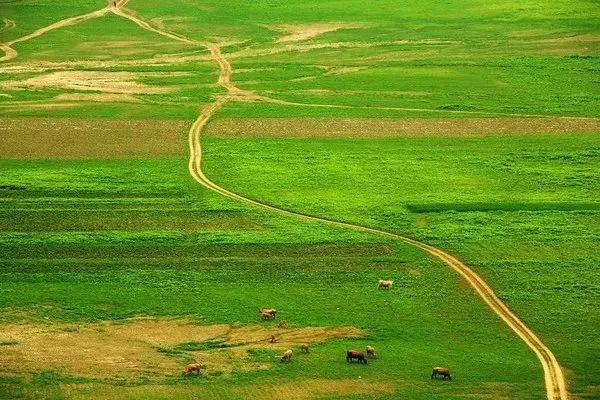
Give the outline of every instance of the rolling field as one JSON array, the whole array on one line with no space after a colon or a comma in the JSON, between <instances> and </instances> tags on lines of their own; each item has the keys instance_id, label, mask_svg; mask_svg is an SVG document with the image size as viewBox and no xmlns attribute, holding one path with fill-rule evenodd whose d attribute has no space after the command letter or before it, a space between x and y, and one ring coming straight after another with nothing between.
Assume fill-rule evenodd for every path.
<instances>
[{"instance_id":1,"label":"rolling field","mask_svg":"<svg viewBox=\"0 0 600 400\"><path fill-rule=\"evenodd\" d=\"M0 3L0 319L0 398L13 399L540 399L590 399L600 397L600 380L594 368L600 348L593 335L600 327L598 262L600 258L600 95L597 79L600 44L597 4L589 1L552 1L485 3L464 0L448 2L261 1L81 1L60 6L48 0ZM346 349L374 346L378 355L366 365L345 363ZM431 368L440 364L451 369L453 380L430 380ZM186 365L197 360L206 367L201 376L181 376ZM257 308L276 307L277 319L262 322ZM394 279L392 290L377 290L379 279ZM286 349L295 351L290 363L278 362ZM310 343L310 354L300 353L301 343Z\"/></svg>"}]
</instances>

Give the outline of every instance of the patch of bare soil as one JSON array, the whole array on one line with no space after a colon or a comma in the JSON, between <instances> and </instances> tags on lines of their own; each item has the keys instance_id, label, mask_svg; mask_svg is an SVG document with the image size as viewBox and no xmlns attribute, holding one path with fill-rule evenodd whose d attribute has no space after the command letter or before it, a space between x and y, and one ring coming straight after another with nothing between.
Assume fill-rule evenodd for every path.
<instances>
[{"instance_id":1,"label":"patch of bare soil","mask_svg":"<svg viewBox=\"0 0 600 400\"><path fill-rule=\"evenodd\" d=\"M570 43L568 44L577 43L596 43L596 44L600 43L600 35L596 34L588 33L589 34L572 35L549 38L539 39L535 41L542 43Z\"/></svg>"},{"instance_id":2,"label":"patch of bare soil","mask_svg":"<svg viewBox=\"0 0 600 400\"><path fill-rule=\"evenodd\" d=\"M422 40L406 40L384 41L356 41L334 42L321 42L317 43L305 42L282 42L280 46L265 48L256 48L248 47L232 53L227 54L229 59L244 57L267 56L287 52L307 52L322 49L369 48L381 46L398 45L413 45L419 47L413 51L403 51L399 54L398 51L390 51L389 54L372 56L362 60L373 60L380 59L384 60L395 59L408 59L421 58L425 55L436 54L433 52L424 50L420 47L427 46L437 48L443 45L453 45L460 44L463 42L432 39L424 39ZM352 29L362 27L361 25L351 25Z\"/></svg>"},{"instance_id":3,"label":"patch of bare soil","mask_svg":"<svg viewBox=\"0 0 600 400\"><path fill-rule=\"evenodd\" d=\"M324 75L338 75L356 72L367 69L367 67L365 66L331 66L333 67L327 66L322 66L320 67L326 70L326 71Z\"/></svg>"},{"instance_id":4,"label":"patch of bare soil","mask_svg":"<svg viewBox=\"0 0 600 400\"><path fill-rule=\"evenodd\" d=\"M600 132L600 119L589 118L571 119L556 117L546 118L456 118L434 119L378 119L360 118L348 119L334 118L330 119L312 118L294 118L286 119L282 118L248 119L218 119L211 122L207 129L207 133L216 136L257 136L306 137L327 137L331 136L346 137L428 136L447 136L526 134Z\"/></svg>"},{"instance_id":5,"label":"patch of bare soil","mask_svg":"<svg viewBox=\"0 0 600 400\"><path fill-rule=\"evenodd\" d=\"M9 89L26 88L55 88L71 90L90 91L96 91L110 93L135 94L146 94L163 93L172 91L172 88L151 86L138 82L139 74L127 72L85 71L61 71L44 74L20 81L13 80L0 83L0 87Z\"/></svg>"},{"instance_id":6,"label":"patch of bare soil","mask_svg":"<svg viewBox=\"0 0 600 400\"><path fill-rule=\"evenodd\" d=\"M182 154L184 135L189 125L187 121L169 120L127 120L48 118L0 118L0 158L96 158L160 156L177 155Z\"/></svg>"},{"instance_id":7,"label":"patch of bare soil","mask_svg":"<svg viewBox=\"0 0 600 400\"><path fill-rule=\"evenodd\" d=\"M134 96L129 94L111 93L64 93L55 97L54 100L59 101L75 101L90 102L113 103L142 103L142 101Z\"/></svg>"},{"instance_id":8,"label":"patch of bare soil","mask_svg":"<svg viewBox=\"0 0 600 400\"><path fill-rule=\"evenodd\" d=\"M0 57L0 62L5 61L7 61L16 57L17 56L17 52L9 46L3 43L0 43L0 50L5 54Z\"/></svg>"},{"instance_id":9,"label":"patch of bare soil","mask_svg":"<svg viewBox=\"0 0 600 400\"><path fill-rule=\"evenodd\" d=\"M82 68L89 69L98 69L115 68L133 66L172 66L179 63L208 61L209 58L202 49L196 51L172 53L166 54L157 54L151 57L147 57L140 59L81 60L65 61L38 61L19 63L15 63L1 68L0 72L11 73L37 73L46 72L58 69L78 69ZM3 47L0 42L0 49Z\"/></svg>"},{"instance_id":10,"label":"patch of bare soil","mask_svg":"<svg viewBox=\"0 0 600 400\"><path fill-rule=\"evenodd\" d=\"M343 23L316 23L314 24L288 25L279 25L273 28L286 34L277 39L277 43L293 42L307 40L323 34L341 29L351 29L361 27L358 25Z\"/></svg>"},{"instance_id":11,"label":"patch of bare soil","mask_svg":"<svg viewBox=\"0 0 600 400\"><path fill-rule=\"evenodd\" d=\"M566 32L539 30L522 30L509 33L508 48L511 54L548 54L563 55L586 54L596 54L600 46L600 35L592 33L580 34L574 34Z\"/></svg>"},{"instance_id":12,"label":"patch of bare soil","mask_svg":"<svg viewBox=\"0 0 600 400\"><path fill-rule=\"evenodd\" d=\"M73 107L77 106L77 103L63 102L52 103L48 103L43 101L15 101L13 102L9 102L1 103L0 106L1 109L6 110L14 109L19 110L30 108L35 109L42 109L65 108Z\"/></svg>"},{"instance_id":13,"label":"patch of bare soil","mask_svg":"<svg viewBox=\"0 0 600 400\"><path fill-rule=\"evenodd\" d=\"M306 94L320 96L327 96L343 94L348 94L352 95L361 94L375 94L388 96L417 97L422 97L427 96L431 93L426 92L412 91L391 91L369 90L342 90L320 89L302 89L300 90L294 90L294 93L299 94ZM263 93L270 95L275 95L275 96L281 92L273 91L264 91ZM296 81L301 80L308 80L304 77L299 79L292 79Z\"/></svg>"},{"instance_id":14,"label":"patch of bare soil","mask_svg":"<svg viewBox=\"0 0 600 400\"><path fill-rule=\"evenodd\" d=\"M244 325L229 328L227 332L220 335L215 335L212 339L219 344L218 348L207 350L196 351L189 354L194 360L199 360L212 371L219 371L225 373L231 373L235 371L244 371L268 369L272 365L269 363L252 361L248 350L262 348L276 351L275 360L286 350L291 348L297 350L299 345L303 343L320 344L332 339L351 338L356 338L364 336L364 332L356 328L350 327L300 327L281 329L276 327L259 325ZM273 334L277 339L275 343L270 343L270 339Z\"/></svg>"},{"instance_id":15,"label":"patch of bare soil","mask_svg":"<svg viewBox=\"0 0 600 400\"><path fill-rule=\"evenodd\" d=\"M4 324L0 326L0 341L10 343L6 346L0 346L0 371L6 375L18 375L51 369L55 369L69 376L104 378L137 378L141 377L158 378L181 374L184 365L192 359L204 363L210 373L227 373L270 368L273 363L253 362L249 356L248 350L259 348L268 348L279 352L283 349L298 347L302 342L321 343L332 339L364 336L364 332L352 327L303 327L284 329L259 325L197 325L185 320L161 318L155 319L141 318L119 323L106 323L73 325L69 324ZM272 334L278 337L277 343L271 344L268 340ZM203 349L196 352L192 346L198 346Z\"/></svg>"}]
</instances>

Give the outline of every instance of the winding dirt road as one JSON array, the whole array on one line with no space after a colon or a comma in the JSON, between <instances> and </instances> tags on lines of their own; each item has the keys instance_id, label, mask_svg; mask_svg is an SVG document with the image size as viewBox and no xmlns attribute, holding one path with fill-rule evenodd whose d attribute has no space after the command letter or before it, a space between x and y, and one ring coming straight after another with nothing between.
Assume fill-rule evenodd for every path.
<instances>
[{"instance_id":1,"label":"winding dirt road","mask_svg":"<svg viewBox=\"0 0 600 400\"><path fill-rule=\"evenodd\" d=\"M198 183L215 192L231 199L259 208L302 220L318 222L341 228L351 229L397 240L417 247L434 257L440 260L460 274L492 311L500 317L535 353L543 367L547 396L547 400L568 400L567 388L561 367L553 354L544 344L496 295L489 285L470 268L455 257L442 250L410 238L386 231L287 210L256 201L230 191L212 182L203 172L201 166L201 132L212 116L228 101L257 101L276 102L292 105L305 105L305 104L280 101L257 95L251 92L237 88L231 81L232 69L230 63L222 54L217 44L202 44L210 51L211 57L219 66L218 84L225 88L228 92L218 96L214 102L204 107L189 131L189 141L190 157L188 166L190 174ZM72 25L94 18L98 18L110 12L132 21L142 28L160 35L188 44L201 44L182 35L153 27L123 7L129 0L118 0L116 7L110 4L106 7L90 13L62 20L7 43L0 43L0 47L6 54L0 61L5 61L16 57L17 53L10 45L32 39L54 29ZM337 107L334 105L313 105L327 107Z\"/></svg>"}]
</instances>

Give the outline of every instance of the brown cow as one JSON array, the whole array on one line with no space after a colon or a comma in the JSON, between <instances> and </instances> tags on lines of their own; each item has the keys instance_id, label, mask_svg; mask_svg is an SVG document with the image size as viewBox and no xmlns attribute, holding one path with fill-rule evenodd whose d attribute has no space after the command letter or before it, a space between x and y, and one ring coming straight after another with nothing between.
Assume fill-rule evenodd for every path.
<instances>
[{"instance_id":1,"label":"brown cow","mask_svg":"<svg viewBox=\"0 0 600 400\"><path fill-rule=\"evenodd\" d=\"M274 309L259 309L259 313L260 313L262 319L265 320L274 319L276 315L277 311Z\"/></svg>"},{"instance_id":2,"label":"brown cow","mask_svg":"<svg viewBox=\"0 0 600 400\"><path fill-rule=\"evenodd\" d=\"M280 360L280 362L288 362L291 360L292 356L293 353L291 349L289 349L284 352Z\"/></svg>"},{"instance_id":3,"label":"brown cow","mask_svg":"<svg viewBox=\"0 0 600 400\"><path fill-rule=\"evenodd\" d=\"M270 343L276 343L277 340L275 335L271 335L270 339L269 340Z\"/></svg>"},{"instance_id":4,"label":"brown cow","mask_svg":"<svg viewBox=\"0 0 600 400\"><path fill-rule=\"evenodd\" d=\"M184 376L192 375L194 373L199 376L204 368L205 368L202 364L196 363L192 363L190 364L189 364L185 367Z\"/></svg>"},{"instance_id":5,"label":"brown cow","mask_svg":"<svg viewBox=\"0 0 600 400\"><path fill-rule=\"evenodd\" d=\"M375 349L371 346L367 345L366 348L366 353L367 357L373 358L377 358L376 357Z\"/></svg>"},{"instance_id":6,"label":"brown cow","mask_svg":"<svg viewBox=\"0 0 600 400\"><path fill-rule=\"evenodd\" d=\"M301 344L300 348L303 353L309 353L309 344L303 343L305 344Z\"/></svg>"},{"instance_id":7,"label":"brown cow","mask_svg":"<svg viewBox=\"0 0 600 400\"><path fill-rule=\"evenodd\" d=\"M380 289L389 290L393 285L394 281L392 280L379 280L378 283L378 289Z\"/></svg>"},{"instance_id":8,"label":"brown cow","mask_svg":"<svg viewBox=\"0 0 600 400\"><path fill-rule=\"evenodd\" d=\"M439 367L434 367L432 371L431 378L432 379L436 377L441 376L443 380L444 379L452 380L452 378L450 372L447 368L438 366Z\"/></svg>"},{"instance_id":9,"label":"brown cow","mask_svg":"<svg viewBox=\"0 0 600 400\"><path fill-rule=\"evenodd\" d=\"M361 363L366 364L367 364L367 359L365 355L362 351L356 350L348 350L346 356L346 361L348 362L352 362L355 358L359 364Z\"/></svg>"}]
</instances>

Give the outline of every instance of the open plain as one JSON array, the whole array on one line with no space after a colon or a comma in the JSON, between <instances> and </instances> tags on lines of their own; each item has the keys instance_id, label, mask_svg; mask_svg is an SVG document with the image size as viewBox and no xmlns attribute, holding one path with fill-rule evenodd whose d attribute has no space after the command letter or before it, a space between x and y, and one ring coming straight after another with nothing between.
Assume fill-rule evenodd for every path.
<instances>
[{"instance_id":1,"label":"open plain","mask_svg":"<svg viewBox=\"0 0 600 400\"><path fill-rule=\"evenodd\" d=\"M481 2L472 0L434 1L235 1L80 0L66 4L48 0L0 1L0 399L465 399L586 400L600 397L600 380L597 371L600 287L600 115L598 6L592 1ZM366 364L346 362L346 351L371 346L378 352ZM430 379L433 366L449 367L453 380ZM276 308L276 318L261 318L260 308ZM198 376L183 373L189 363L202 366ZM390 290L378 288L379 280L393 280ZM279 362L287 349L294 350L290 362Z\"/></svg>"}]
</instances>

